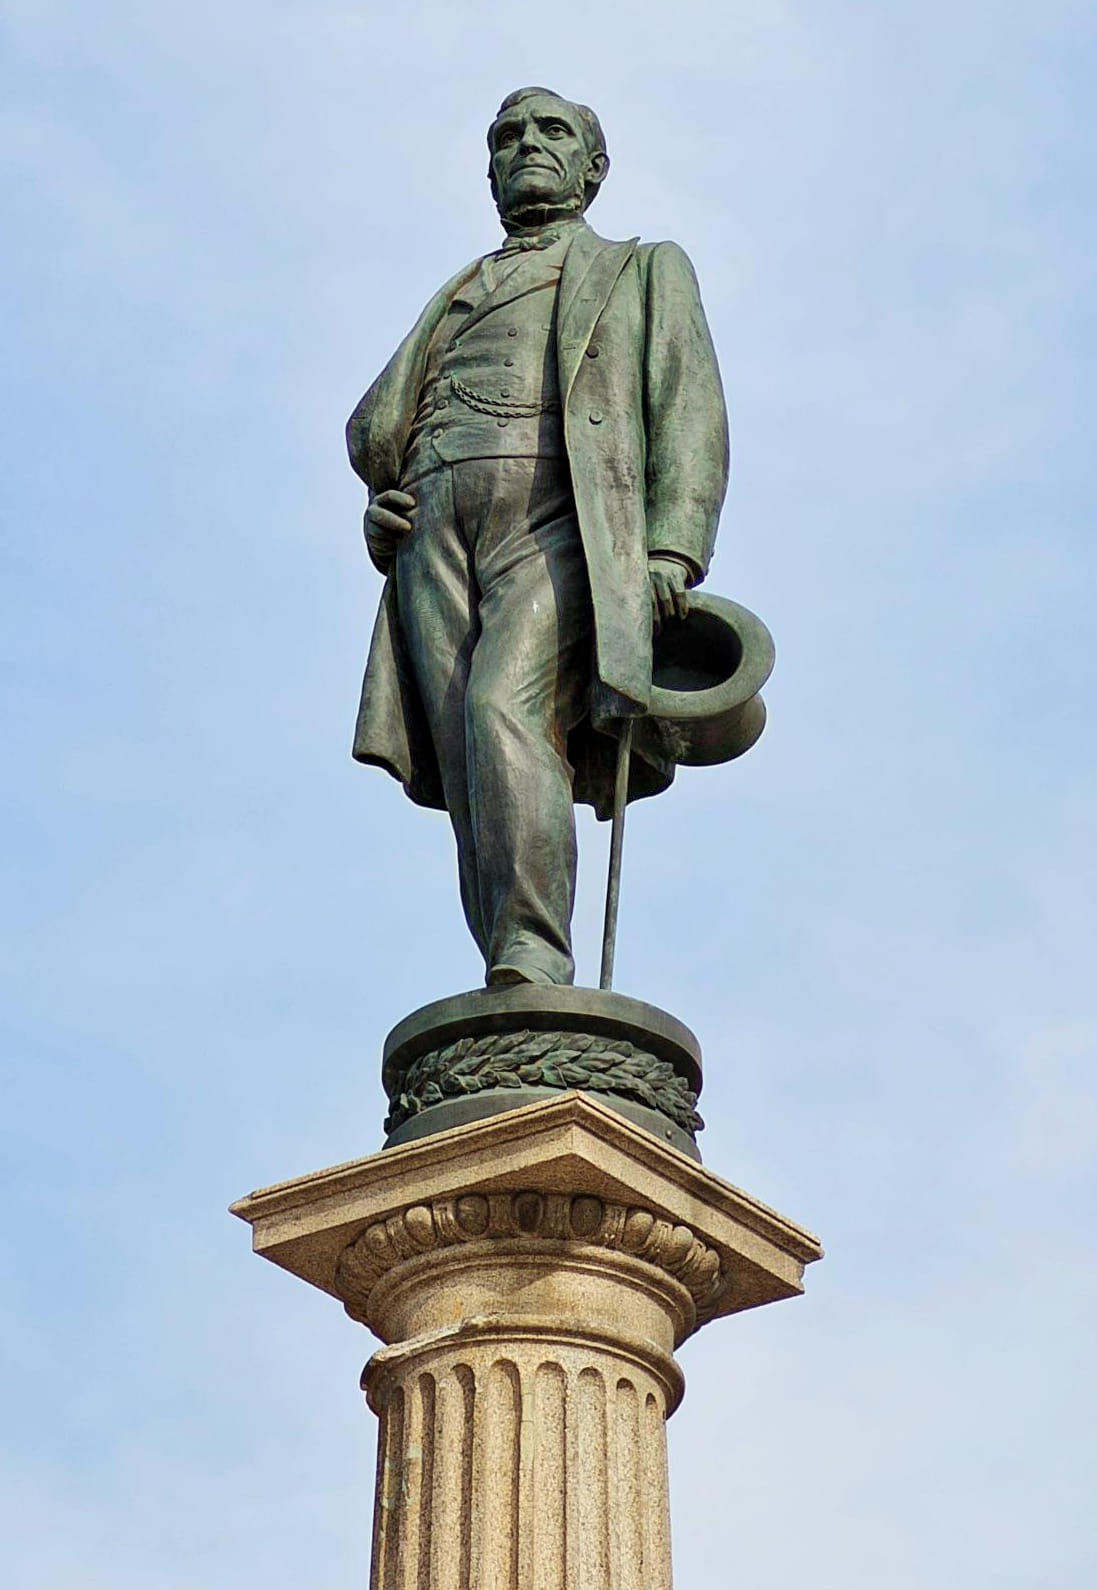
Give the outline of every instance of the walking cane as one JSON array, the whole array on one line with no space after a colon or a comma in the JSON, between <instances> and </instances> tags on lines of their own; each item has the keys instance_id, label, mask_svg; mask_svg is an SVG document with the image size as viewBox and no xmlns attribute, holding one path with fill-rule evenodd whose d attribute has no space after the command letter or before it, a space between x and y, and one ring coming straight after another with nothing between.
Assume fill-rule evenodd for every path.
<instances>
[{"instance_id":1,"label":"walking cane","mask_svg":"<svg viewBox=\"0 0 1097 1590\"><path fill-rule=\"evenodd\" d=\"M600 990L611 990L612 986L620 895L621 866L634 719L625 719L618 743L607 889L600 980Z\"/></svg>"}]
</instances>

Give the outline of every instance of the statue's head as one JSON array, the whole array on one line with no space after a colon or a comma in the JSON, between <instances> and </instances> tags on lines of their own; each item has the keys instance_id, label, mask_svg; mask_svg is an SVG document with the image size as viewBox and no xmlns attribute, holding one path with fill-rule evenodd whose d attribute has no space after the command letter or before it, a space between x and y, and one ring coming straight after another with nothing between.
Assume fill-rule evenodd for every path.
<instances>
[{"instance_id":1,"label":"statue's head","mask_svg":"<svg viewBox=\"0 0 1097 1590\"><path fill-rule=\"evenodd\" d=\"M526 225L583 212L594 199L610 165L599 120L588 107L567 101L546 88L527 86L506 96L487 134L490 157L488 175L495 203L505 224Z\"/></svg>"}]
</instances>

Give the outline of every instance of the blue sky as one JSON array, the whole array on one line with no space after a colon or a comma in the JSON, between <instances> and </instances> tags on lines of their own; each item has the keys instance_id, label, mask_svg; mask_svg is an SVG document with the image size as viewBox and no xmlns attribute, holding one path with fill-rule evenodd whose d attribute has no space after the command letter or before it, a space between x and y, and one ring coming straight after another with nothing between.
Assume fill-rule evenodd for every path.
<instances>
[{"instance_id":1,"label":"blue sky","mask_svg":"<svg viewBox=\"0 0 1097 1590\"><path fill-rule=\"evenodd\" d=\"M255 1259L224 1206L251 1187L372 1151L380 1140L379 1044L403 1013L479 977L457 908L449 830L347 754L377 584L360 541L361 494L343 456L343 418L437 284L499 235L484 179L483 129L506 90L542 81L599 109L614 167L590 219L605 236L674 237L695 259L728 388L736 463L710 586L759 611L779 646L766 737L740 764L689 774L630 820L617 984L687 1019L705 1044L706 1162L824 1236L805 1299L712 1327L682 1350L688 1398L670 1426L678 1586L835 1590L1090 1590L1097 1570L1092 1524L1095 1097L1093 508L1095 19L1088 5L761 0L520 7L492 3L0 0L0 179L4 183L5 465L0 481L4 1043L0 1549L12 1590L272 1590L366 1582L373 1425L355 1389L371 1341L328 1300ZM605 832L585 818L577 939L582 980L595 980Z\"/></svg>"}]
</instances>

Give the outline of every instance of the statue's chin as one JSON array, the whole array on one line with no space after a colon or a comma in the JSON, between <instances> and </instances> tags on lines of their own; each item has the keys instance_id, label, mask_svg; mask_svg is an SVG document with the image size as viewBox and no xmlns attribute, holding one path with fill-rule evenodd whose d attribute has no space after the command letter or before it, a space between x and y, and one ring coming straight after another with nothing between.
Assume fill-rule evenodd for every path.
<instances>
[{"instance_id":1,"label":"statue's chin","mask_svg":"<svg viewBox=\"0 0 1097 1590\"><path fill-rule=\"evenodd\" d=\"M506 194L504 203L499 206L501 216L506 224L524 225L581 213L583 198L582 190L564 189L550 180L538 181L536 175L532 175Z\"/></svg>"}]
</instances>

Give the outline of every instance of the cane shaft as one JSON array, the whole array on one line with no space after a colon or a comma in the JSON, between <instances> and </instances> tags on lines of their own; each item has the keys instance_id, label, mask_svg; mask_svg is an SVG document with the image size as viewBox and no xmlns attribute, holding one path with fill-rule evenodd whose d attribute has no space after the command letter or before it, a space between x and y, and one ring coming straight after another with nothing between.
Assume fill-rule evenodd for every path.
<instances>
[{"instance_id":1,"label":"cane shaft","mask_svg":"<svg viewBox=\"0 0 1097 1590\"><path fill-rule=\"evenodd\" d=\"M612 986L619 908L624 829L630 766L633 721L630 717L624 723L618 744L607 892L604 927L600 981L599 985L602 990L610 990Z\"/></svg>"}]
</instances>

